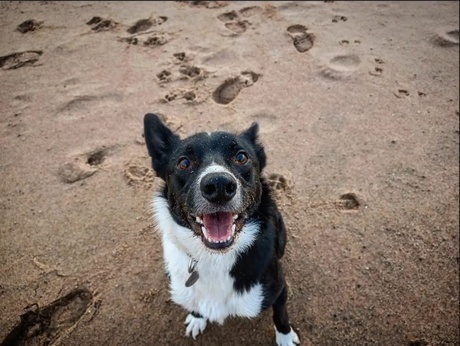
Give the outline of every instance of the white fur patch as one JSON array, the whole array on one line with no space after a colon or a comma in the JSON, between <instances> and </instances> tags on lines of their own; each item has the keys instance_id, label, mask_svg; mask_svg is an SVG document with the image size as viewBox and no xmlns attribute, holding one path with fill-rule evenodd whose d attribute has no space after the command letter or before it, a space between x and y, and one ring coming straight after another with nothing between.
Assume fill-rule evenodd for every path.
<instances>
[{"instance_id":1,"label":"white fur patch","mask_svg":"<svg viewBox=\"0 0 460 346\"><path fill-rule=\"evenodd\" d=\"M203 333L206 327L207 323L206 319L204 318L198 318L196 317L191 314L189 314L186 319L185 323L187 326L185 336L190 336L190 335L195 339L198 334Z\"/></svg>"},{"instance_id":2,"label":"white fur patch","mask_svg":"<svg viewBox=\"0 0 460 346\"><path fill-rule=\"evenodd\" d=\"M205 247L200 238L195 235L193 231L177 224L171 216L166 199L160 196L155 196L153 203L158 228L161 232L165 263L171 278L170 289L173 301L190 311L195 311L210 321L222 324L228 316L256 317L260 312L264 294L261 284L254 285L250 290L238 293L233 289L234 280L229 273L235 262L239 253L243 251L254 242L259 225L255 223L246 224L239 233L234 245L225 253L214 253ZM195 269L199 274L199 280L190 287L186 287L185 283L189 277L188 268L191 255L198 262Z\"/></svg>"},{"instance_id":3,"label":"white fur patch","mask_svg":"<svg viewBox=\"0 0 460 346\"><path fill-rule=\"evenodd\" d=\"M206 175L210 173L227 173L237 180L236 178L231 171L224 166L217 164L213 162L213 163L205 168L204 168L199 177L197 180L198 183L200 183L202 178Z\"/></svg>"},{"instance_id":4,"label":"white fur patch","mask_svg":"<svg viewBox=\"0 0 460 346\"><path fill-rule=\"evenodd\" d=\"M291 328L290 332L287 334L283 334L277 331L275 326L276 336L276 342L278 346L295 346L299 344L300 342L299 338L295 331Z\"/></svg>"}]
</instances>

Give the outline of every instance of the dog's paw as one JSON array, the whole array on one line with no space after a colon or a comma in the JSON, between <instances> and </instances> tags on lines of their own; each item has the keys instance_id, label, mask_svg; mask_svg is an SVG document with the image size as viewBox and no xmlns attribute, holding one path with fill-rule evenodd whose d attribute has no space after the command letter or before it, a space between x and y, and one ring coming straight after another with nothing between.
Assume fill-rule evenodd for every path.
<instances>
[{"instance_id":1,"label":"dog's paw","mask_svg":"<svg viewBox=\"0 0 460 346\"><path fill-rule=\"evenodd\" d=\"M276 342L277 346L295 346L300 344L300 341L298 336L291 326L291 331L287 334L285 334L278 332L275 327L276 333Z\"/></svg>"},{"instance_id":2,"label":"dog's paw","mask_svg":"<svg viewBox=\"0 0 460 346\"><path fill-rule=\"evenodd\" d=\"M203 333L206 327L207 323L206 319L201 317L196 317L191 314L189 314L186 319L185 323L187 326L185 335L188 336L192 336L194 340L198 334Z\"/></svg>"}]
</instances>

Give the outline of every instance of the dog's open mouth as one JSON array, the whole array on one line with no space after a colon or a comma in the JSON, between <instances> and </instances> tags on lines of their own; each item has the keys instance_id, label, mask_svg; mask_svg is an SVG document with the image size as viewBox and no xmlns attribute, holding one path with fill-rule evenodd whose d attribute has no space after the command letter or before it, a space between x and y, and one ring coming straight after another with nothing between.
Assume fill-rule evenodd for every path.
<instances>
[{"instance_id":1,"label":"dog's open mouth","mask_svg":"<svg viewBox=\"0 0 460 346\"><path fill-rule=\"evenodd\" d=\"M196 228L199 228L201 233L203 242L208 248L216 250L222 250L230 247L233 243L242 225L242 219L239 214L235 214L230 212L215 212L217 213L205 214L195 217Z\"/></svg>"}]
</instances>

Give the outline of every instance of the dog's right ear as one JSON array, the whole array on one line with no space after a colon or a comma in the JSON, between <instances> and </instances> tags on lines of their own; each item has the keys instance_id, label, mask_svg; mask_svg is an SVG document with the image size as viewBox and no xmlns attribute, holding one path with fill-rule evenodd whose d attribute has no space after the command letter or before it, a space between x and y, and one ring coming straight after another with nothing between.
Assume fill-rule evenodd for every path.
<instances>
[{"instance_id":1,"label":"dog's right ear","mask_svg":"<svg viewBox=\"0 0 460 346\"><path fill-rule=\"evenodd\" d=\"M164 180L166 179L167 167L168 159L176 143L180 142L180 138L167 127L163 123L157 114L147 113L144 118L144 133L146 145L149 153L152 159L152 166L157 175Z\"/></svg>"}]
</instances>

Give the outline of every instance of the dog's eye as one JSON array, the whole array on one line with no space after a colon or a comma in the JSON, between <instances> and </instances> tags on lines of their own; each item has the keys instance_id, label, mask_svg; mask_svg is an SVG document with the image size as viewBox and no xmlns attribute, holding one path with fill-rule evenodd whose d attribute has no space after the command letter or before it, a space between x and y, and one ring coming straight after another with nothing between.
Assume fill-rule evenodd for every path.
<instances>
[{"instance_id":1,"label":"dog's eye","mask_svg":"<svg viewBox=\"0 0 460 346\"><path fill-rule=\"evenodd\" d=\"M248 160L248 155L243 151L241 151L236 154L235 159L236 163L242 165L246 164Z\"/></svg>"},{"instance_id":2,"label":"dog's eye","mask_svg":"<svg viewBox=\"0 0 460 346\"><path fill-rule=\"evenodd\" d=\"M186 157L181 157L178 161L177 167L182 170L184 170L190 167L191 163L189 159Z\"/></svg>"}]
</instances>

